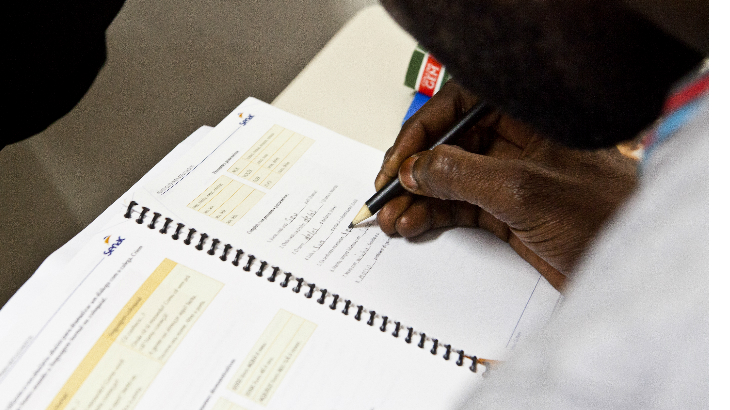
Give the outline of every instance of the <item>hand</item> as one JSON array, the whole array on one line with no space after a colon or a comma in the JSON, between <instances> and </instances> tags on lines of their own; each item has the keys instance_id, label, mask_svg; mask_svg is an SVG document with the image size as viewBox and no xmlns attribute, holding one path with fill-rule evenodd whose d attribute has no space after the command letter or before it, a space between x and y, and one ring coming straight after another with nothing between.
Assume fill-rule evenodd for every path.
<instances>
[{"instance_id":1,"label":"hand","mask_svg":"<svg viewBox=\"0 0 730 410\"><path fill-rule=\"evenodd\" d=\"M592 151L570 149L547 140L524 124L497 111L484 118L460 139L460 146L442 145L430 151L424 151L478 100L454 82L449 82L404 124L394 144L386 153L382 167L374 183L377 190L397 176L409 193L393 199L382 208L376 217L384 233L413 237L432 229L454 226L479 227L492 232L507 243L559 290L604 222L631 192L636 182L636 161L622 155L616 148Z\"/></svg>"}]
</instances>

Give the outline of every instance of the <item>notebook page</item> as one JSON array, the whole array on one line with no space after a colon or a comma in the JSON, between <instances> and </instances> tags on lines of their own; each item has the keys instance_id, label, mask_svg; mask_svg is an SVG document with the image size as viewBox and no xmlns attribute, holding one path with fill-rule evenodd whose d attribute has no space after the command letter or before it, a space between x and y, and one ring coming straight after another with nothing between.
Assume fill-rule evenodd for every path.
<instances>
[{"instance_id":1,"label":"notebook page","mask_svg":"<svg viewBox=\"0 0 730 410\"><path fill-rule=\"evenodd\" d=\"M186 157L139 193L158 206L156 210L180 223L229 242L241 244L243 250L285 270L293 272L342 296L412 328L415 334L425 333L428 340L433 338L484 359L504 359L524 335L539 327L550 317L559 295L534 269L516 255L506 244L487 232L464 228L435 231L414 240L385 236L371 220L349 230L347 226L367 198L373 193L372 182L380 166L382 153L250 97L232 112Z\"/></svg>"},{"instance_id":2,"label":"notebook page","mask_svg":"<svg viewBox=\"0 0 730 410\"><path fill-rule=\"evenodd\" d=\"M84 272L84 278L42 326L20 321L8 328L8 335L36 331L34 338L0 385L0 404L7 409L66 408L209 408L257 409L322 408L384 409L389 408L453 408L481 376L442 358L443 350L434 355L390 335L392 327L385 332L330 307L332 296L320 302L292 290L294 283L281 287L281 275L273 283L204 251L134 221L122 218L110 226L106 236L99 234L67 265L67 272ZM253 272L261 263L254 261Z\"/></svg>"}]
</instances>

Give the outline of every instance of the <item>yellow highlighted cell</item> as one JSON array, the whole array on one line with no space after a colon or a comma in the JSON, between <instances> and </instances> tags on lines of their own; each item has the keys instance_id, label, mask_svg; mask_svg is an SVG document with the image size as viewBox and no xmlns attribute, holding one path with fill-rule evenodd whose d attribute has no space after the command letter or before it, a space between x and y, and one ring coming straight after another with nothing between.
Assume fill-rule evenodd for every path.
<instances>
[{"instance_id":1,"label":"yellow highlighted cell","mask_svg":"<svg viewBox=\"0 0 730 410\"><path fill-rule=\"evenodd\" d=\"M221 176L199 196L187 206L190 208L195 209L199 212L229 225L233 225L245 215L264 195L264 193L242 183L225 176Z\"/></svg>"},{"instance_id":2,"label":"yellow highlighted cell","mask_svg":"<svg viewBox=\"0 0 730 410\"><path fill-rule=\"evenodd\" d=\"M315 142L307 137L302 137L298 143L274 169L265 180L264 180L259 184L266 188L272 188L281 178L301 157L311 146Z\"/></svg>"},{"instance_id":3,"label":"yellow highlighted cell","mask_svg":"<svg viewBox=\"0 0 730 410\"><path fill-rule=\"evenodd\" d=\"M287 157L292 150L297 146L303 137L298 134L294 134L268 159L249 180L259 184L267 177L268 177L278 164Z\"/></svg>"},{"instance_id":4,"label":"yellow highlighted cell","mask_svg":"<svg viewBox=\"0 0 730 410\"><path fill-rule=\"evenodd\" d=\"M240 158L234 164L228 171L265 188L272 188L315 141L311 139L276 125L268 131Z\"/></svg>"},{"instance_id":5,"label":"yellow highlighted cell","mask_svg":"<svg viewBox=\"0 0 730 410\"><path fill-rule=\"evenodd\" d=\"M288 140L293 134L293 132L288 130L284 130L263 150L238 174L245 179L252 180L255 174Z\"/></svg>"},{"instance_id":6,"label":"yellow highlighted cell","mask_svg":"<svg viewBox=\"0 0 730 410\"><path fill-rule=\"evenodd\" d=\"M266 405L274 394L301 351L317 327L314 323L281 309L277 313L254 345L229 384L229 389L262 405Z\"/></svg>"},{"instance_id":7,"label":"yellow highlighted cell","mask_svg":"<svg viewBox=\"0 0 730 410\"><path fill-rule=\"evenodd\" d=\"M200 210L205 205L214 197L220 192L229 184L233 181L231 178L225 176L221 176L217 181L186 206L190 208L196 210Z\"/></svg>"},{"instance_id":8,"label":"yellow highlighted cell","mask_svg":"<svg viewBox=\"0 0 730 410\"><path fill-rule=\"evenodd\" d=\"M241 184L241 187L237 190L233 196L232 196L215 211L216 212L210 215L215 219L221 220L229 214L249 196L254 190L254 188Z\"/></svg>"},{"instance_id":9,"label":"yellow highlighted cell","mask_svg":"<svg viewBox=\"0 0 730 410\"><path fill-rule=\"evenodd\" d=\"M257 190L253 190L250 194L223 219L223 222L229 225L233 226L237 222L249 211L263 198L264 194L263 192Z\"/></svg>"},{"instance_id":10,"label":"yellow highlighted cell","mask_svg":"<svg viewBox=\"0 0 730 410\"><path fill-rule=\"evenodd\" d=\"M234 174L239 175L246 166L280 133L284 130L280 125L275 125L265 133L263 137L256 142L241 158L234 163L228 171Z\"/></svg>"},{"instance_id":11,"label":"yellow highlighted cell","mask_svg":"<svg viewBox=\"0 0 730 410\"><path fill-rule=\"evenodd\" d=\"M123 308L88 353L51 403L47 409L61 409L65 407L70 399L78 390L91 372L96 366L127 324L153 292L178 263L165 259L148 278Z\"/></svg>"},{"instance_id":12,"label":"yellow highlighted cell","mask_svg":"<svg viewBox=\"0 0 730 410\"><path fill-rule=\"evenodd\" d=\"M133 408L197 320L224 285L220 282L169 260L165 259L139 288L87 354L48 407L48 409L81 408L93 408L99 410L110 410L116 408Z\"/></svg>"},{"instance_id":13,"label":"yellow highlighted cell","mask_svg":"<svg viewBox=\"0 0 730 410\"><path fill-rule=\"evenodd\" d=\"M199 212L208 215L212 215L216 210L233 196L243 185L241 182L236 181L232 180L230 183L221 190L206 204L200 208ZM228 178L226 177L220 177L223 178Z\"/></svg>"}]
</instances>

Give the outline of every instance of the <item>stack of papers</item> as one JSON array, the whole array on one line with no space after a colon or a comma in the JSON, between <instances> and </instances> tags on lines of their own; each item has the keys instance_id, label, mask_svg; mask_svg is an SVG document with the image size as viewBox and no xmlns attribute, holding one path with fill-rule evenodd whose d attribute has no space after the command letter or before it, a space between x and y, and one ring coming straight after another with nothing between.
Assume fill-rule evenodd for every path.
<instances>
[{"instance_id":1,"label":"stack of papers","mask_svg":"<svg viewBox=\"0 0 730 410\"><path fill-rule=\"evenodd\" d=\"M0 312L0 406L7 409L68 408L118 409L147 408L245 409L334 408L453 408L496 362L508 359L511 350L549 319L560 295L506 244L483 230L462 228L434 231L415 240L385 236L372 220L348 230L348 224L372 192L372 179L380 167L383 153L249 97L213 129L203 126L175 149L81 233L49 258Z\"/></svg>"}]
</instances>

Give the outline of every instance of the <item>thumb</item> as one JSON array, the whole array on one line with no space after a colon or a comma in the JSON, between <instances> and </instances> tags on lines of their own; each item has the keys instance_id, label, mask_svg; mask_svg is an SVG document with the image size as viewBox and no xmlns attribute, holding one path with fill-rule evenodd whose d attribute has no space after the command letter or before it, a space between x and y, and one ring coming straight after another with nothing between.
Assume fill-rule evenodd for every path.
<instances>
[{"instance_id":1,"label":"thumb","mask_svg":"<svg viewBox=\"0 0 730 410\"><path fill-rule=\"evenodd\" d=\"M458 147L449 145L441 145L431 150L415 154L403 162L399 170L399 180L406 190L414 194L446 200L464 201L478 206L504 222L509 223L525 211L520 207L525 203L519 199L524 198L521 181L528 176L523 162L515 160L505 160L468 152Z\"/></svg>"}]
</instances>

